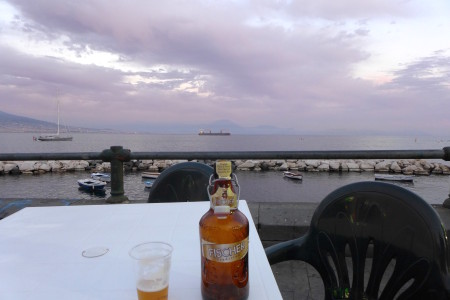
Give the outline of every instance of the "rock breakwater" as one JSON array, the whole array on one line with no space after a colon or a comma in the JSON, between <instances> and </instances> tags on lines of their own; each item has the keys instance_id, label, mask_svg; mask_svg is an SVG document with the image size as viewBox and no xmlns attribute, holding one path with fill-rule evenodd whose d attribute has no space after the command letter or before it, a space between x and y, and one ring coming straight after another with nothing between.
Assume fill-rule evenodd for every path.
<instances>
[{"instance_id":1,"label":"rock breakwater","mask_svg":"<svg viewBox=\"0 0 450 300\"><path fill-rule=\"evenodd\" d=\"M388 173L395 173L409 175L425 175L435 174L450 175L450 169L449 165L439 162L434 162L426 160L418 160L410 159L408 160L233 160L233 164L237 170L248 171L267 171L271 170L280 171L294 170L308 172L365 172ZM110 163L101 161L83 160L63 160L59 161L0 161L0 175L31 174L37 175L52 172L71 172L78 171L109 172L111 168ZM145 171L160 172L169 167L184 160L135 160L124 163L124 171ZM207 164L212 165L214 161L199 161Z\"/></svg>"}]
</instances>

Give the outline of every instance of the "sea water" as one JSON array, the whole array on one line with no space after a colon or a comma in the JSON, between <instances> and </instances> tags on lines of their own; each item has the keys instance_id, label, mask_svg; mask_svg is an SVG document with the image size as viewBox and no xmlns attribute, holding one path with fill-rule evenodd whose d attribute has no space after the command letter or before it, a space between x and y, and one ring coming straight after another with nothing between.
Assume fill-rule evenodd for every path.
<instances>
[{"instance_id":1,"label":"sea water","mask_svg":"<svg viewBox=\"0 0 450 300\"><path fill-rule=\"evenodd\" d=\"M73 141L63 142L43 142L33 141L33 133L0 133L0 153L47 153L100 152L114 145L120 145L135 152L168 151L297 151L350 150L437 150L450 145L450 137L367 136L304 136L282 135L241 135L221 136L176 135L126 134L73 134ZM329 193L340 186L357 181L374 181L373 172L350 173L304 172L303 181L295 181L284 178L282 172L274 171L259 172L251 171L238 171L237 175L241 186L241 198L251 202L319 202ZM88 178L91 172L77 171L62 173L49 173L38 175L8 175L0 176L0 198L37 198L60 199L101 199L109 197L110 188L108 186L104 193L98 194L87 193L78 189L77 179ZM448 175L431 175L429 176L416 176L413 183L396 183L418 194L431 204L440 204L448 197L450 184ZM124 190L129 199L147 199L149 190L138 172L126 172L124 178Z\"/></svg>"}]
</instances>

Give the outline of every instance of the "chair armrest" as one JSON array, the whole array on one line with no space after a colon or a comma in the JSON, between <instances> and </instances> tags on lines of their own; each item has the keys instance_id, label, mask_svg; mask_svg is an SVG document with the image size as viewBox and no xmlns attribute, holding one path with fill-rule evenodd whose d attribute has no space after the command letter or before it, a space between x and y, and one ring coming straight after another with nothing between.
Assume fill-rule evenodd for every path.
<instances>
[{"instance_id":1,"label":"chair armrest","mask_svg":"<svg viewBox=\"0 0 450 300\"><path fill-rule=\"evenodd\" d=\"M308 257L309 257L306 245L307 243L307 236L302 236L302 237L295 239L279 243L266 248L265 252L270 264L275 264L283 261L292 260L296 260L309 261Z\"/></svg>"}]
</instances>

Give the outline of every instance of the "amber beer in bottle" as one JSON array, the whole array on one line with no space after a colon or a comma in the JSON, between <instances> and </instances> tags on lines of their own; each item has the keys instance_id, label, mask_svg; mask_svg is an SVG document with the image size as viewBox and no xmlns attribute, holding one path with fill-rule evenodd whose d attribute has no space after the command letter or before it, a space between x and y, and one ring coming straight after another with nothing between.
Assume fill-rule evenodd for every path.
<instances>
[{"instance_id":1,"label":"amber beer in bottle","mask_svg":"<svg viewBox=\"0 0 450 300\"><path fill-rule=\"evenodd\" d=\"M232 172L231 161L217 161L215 167L215 174L211 176L208 191L210 198L210 209L200 219L199 226L201 249L201 290L203 299L247 299L249 292L249 271L248 267L249 241L249 222L245 215L238 209L239 187L236 176Z\"/></svg>"}]
</instances>

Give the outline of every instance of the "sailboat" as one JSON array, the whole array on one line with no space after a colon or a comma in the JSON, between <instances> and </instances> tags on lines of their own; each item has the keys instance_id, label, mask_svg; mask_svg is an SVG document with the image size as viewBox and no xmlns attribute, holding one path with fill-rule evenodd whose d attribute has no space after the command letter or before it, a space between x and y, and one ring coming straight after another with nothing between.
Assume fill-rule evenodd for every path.
<instances>
[{"instance_id":1,"label":"sailboat","mask_svg":"<svg viewBox=\"0 0 450 300\"><path fill-rule=\"evenodd\" d=\"M60 116L59 103L59 99L57 102L57 111L58 115L57 122L57 133L53 135L47 135L39 136L37 139L40 141L72 141L73 137L71 136L65 135L67 136L60 135Z\"/></svg>"}]
</instances>

